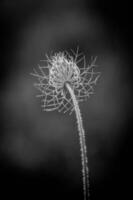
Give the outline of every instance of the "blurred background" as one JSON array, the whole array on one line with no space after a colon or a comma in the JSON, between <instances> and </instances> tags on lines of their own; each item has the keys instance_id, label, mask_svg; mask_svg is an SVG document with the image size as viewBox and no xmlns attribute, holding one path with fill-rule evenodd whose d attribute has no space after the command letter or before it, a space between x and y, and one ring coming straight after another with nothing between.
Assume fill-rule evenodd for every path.
<instances>
[{"instance_id":1,"label":"blurred background","mask_svg":"<svg viewBox=\"0 0 133 200\"><path fill-rule=\"evenodd\" d=\"M81 166L79 144L76 121L74 113L70 116L66 114L56 112L42 112L40 104L40 100L35 97L38 92L33 85L36 81L30 74L40 61L41 59L45 59L45 53L49 54L52 52L76 50L77 45L86 57L86 63L89 63L91 56L98 56L96 70L101 71L101 76L95 88L95 94L87 101L80 104L86 136L90 174L90 186L91 200L100 199L114 199L131 197L131 186L130 181L132 177L132 141L131 137L132 133L132 83L131 46L132 37L130 31L132 22L130 5L128 1L122 3L122 1L86 0L3 0L0 4L0 24L1 30L0 45L1 49L0 80L0 119L1 123L0 140L0 168L1 194L5 198L9 195L13 199L29 198L44 199L48 200L55 199L61 200L72 199L83 200Z\"/></svg>"}]
</instances>

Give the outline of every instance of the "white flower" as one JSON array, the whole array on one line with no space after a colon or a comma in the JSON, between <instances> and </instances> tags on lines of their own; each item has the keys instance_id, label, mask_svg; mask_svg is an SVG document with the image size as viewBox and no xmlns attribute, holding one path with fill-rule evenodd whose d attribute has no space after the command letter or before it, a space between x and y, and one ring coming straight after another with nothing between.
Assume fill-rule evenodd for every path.
<instances>
[{"instance_id":1,"label":"white flower","mask_svg":"<svg viewBox=\"0 0 133 200\"><path fill-rule=\"evenodd\" d=\"M87 148L85 138L85 132L83 126L82 116L80 110L78 102L87 99L93 92L93 86L97 81L100 74L99 72L94 72L96 58L92 59L90 65L86 67L85 58L82 53L79 54L77 48L77 52L72 51L74 57L66 52L62 52L56 53L52 56L48 57L46 61L47 65L45 66L39 66L40 74L34 68L34 73L31 74L38 78L38 82L34 84L41 93L37 97L42 97L43 107L44 111L50 111L58 109L59 113L61 110L65 112L70 111L70 115L74 109L77 121L78 129L80 144L81 156L82 170L83 186L84 196L84 200L86 200L86 197L89 197L89 172L87 154ZM48 69L48 75L46 75L46 69ZM80 67L77 65L80 64Z\"/></svg>"},{"instance_id":2,"label":"white flower","mask_svg":"<svg viewBox=\"0 0 133 200\"><path fill-rule=\"evenodd\" d=\"M36 96L41 97L43 102L42 104L43 110L48 111L58 110L59 112L63 111L64 112L70 111L70 115L74 109L73 103L70 95L66 87L66 83L68 83L73 90L75 95L78 102L81 101L86 100L93 92L93 85L97 83L96 82L101 73L97 72L94 72L94 67L96 66L95 61L96 63L96 56L95 58L91 58L91 62L90 65L86 66L85 57L82 53L78 53L78 49L77 48L77 52L72 51L72 55L71 55L67 52L62 52L56 53L53 55L49 57L46 54L47 60L45 60L46 64L46 66L39 66L40 73L38 72L34 69L34 73L32 73L32 75L38 78L38 83L35 83L35 87L42 93ZM48 69L48 75L46 75L45 70ZM79 64L82 65L78 67Z\"/></svg>"}]
</instances>

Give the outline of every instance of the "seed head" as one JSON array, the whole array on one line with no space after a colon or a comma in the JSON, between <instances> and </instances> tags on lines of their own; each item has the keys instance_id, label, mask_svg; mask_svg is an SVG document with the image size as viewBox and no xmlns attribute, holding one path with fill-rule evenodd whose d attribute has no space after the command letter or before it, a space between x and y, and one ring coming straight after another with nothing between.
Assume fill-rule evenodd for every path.
<instances>
[{"instance_id":1,"label":"seed head","mask_svg":"<svg viewBox=\"0 0 133 200\"><path fill-rule=\"evenodd\" d=\"M96 56L95 58L91 57L91 61L90 65L86 66L85 56L81 53L78 52L78 47L76 52L75 53L72 49L71 51L72 55L65 51L66 52L60 52L50 56L46 55L47 60L41 60L45 63L44 67L39 65L39 71L41 72L37 72L34 68L34 73L30 73L34 76L38 78L38 82L34 84L37 89L41 92L37 97L41 97L42 104L43 110L48 111L58 110L59 112L63 111L64 113L68 111L72 113L74 109L73 103L70 95L66 87L66 83L68 83L73 90L75 95L78 102L86 100L93 92L93 87L96 83L100 75L100 73L94 71L94 67L96 67ZM48 72L46 75L46 70L48 70ZM79 67L77 66L80 65Z\"/></svg>"},{"instance_id":2,"label":"seed head","mask_svg":"<svg viewBox=\"0 0 133 200\"><path fill-rule=\"evenodd\" d=\"M80 71L76 64L77 63L74 63L72 58L67 59L67 58L64 53L58 53L51 57L51 67L49 71L49 85L53 86L56 89L63 89L63 88L67 82L72 86L79 85L80 81Z\"/></svg>"}]
</instances>

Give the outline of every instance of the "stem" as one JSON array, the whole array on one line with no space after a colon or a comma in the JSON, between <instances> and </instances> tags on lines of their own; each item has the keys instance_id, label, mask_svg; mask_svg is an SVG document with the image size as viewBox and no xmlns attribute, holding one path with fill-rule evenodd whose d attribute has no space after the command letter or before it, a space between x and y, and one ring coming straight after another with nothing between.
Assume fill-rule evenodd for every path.
<instances>
[{"instance_id":1,"label":"stem","mask_svg":"<svg viewBox=\"0 0 133 200\"><path fill-rule=\"evenodd\" d=\"M84 200L87 200L89 197L89 171L88 167L87 150L85 138L85 131L84 131L82 118L80 110L78 103L78 102L74 93L74 92L69 83L66 83L66 86L70 94L74 105L76 117L77 121L79 137L80 145L81 156L82 168L82 172L83 186L84 196Z\"/></svg>"}]
</instances>

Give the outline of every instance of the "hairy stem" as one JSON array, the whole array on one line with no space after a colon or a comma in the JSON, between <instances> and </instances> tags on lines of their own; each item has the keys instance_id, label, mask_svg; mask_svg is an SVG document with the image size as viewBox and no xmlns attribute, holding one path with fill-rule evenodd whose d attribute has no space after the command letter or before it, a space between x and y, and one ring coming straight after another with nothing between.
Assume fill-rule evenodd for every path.
<instances>
[{"instance_id":1,"label":"hairy stem","mask_svg":"<svg viewBox=\"0 0 133 200\"><path fill-rule=\"evenodd\" d=\"M87 150L85 138L85 131L84 131L82 118L80 110L78 103L78 102L75 95L73 90L69 84L67 83L66 82L66 86L70 94L74 105L76 117L77 121L79 137L80 145L81 156L82 168L83 187L84 195L84 200L87 200L89 197L89 171L88 167Z\"/></svg>"}]
</instances>

